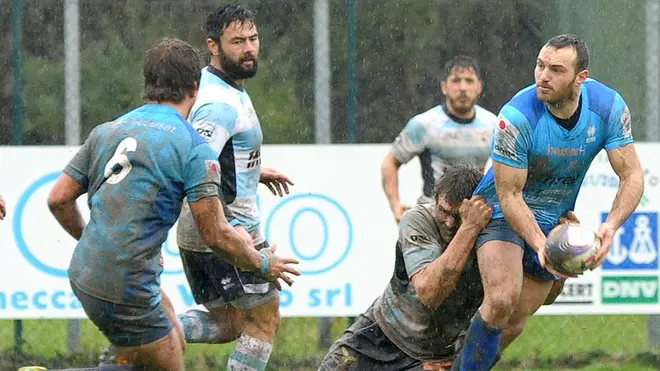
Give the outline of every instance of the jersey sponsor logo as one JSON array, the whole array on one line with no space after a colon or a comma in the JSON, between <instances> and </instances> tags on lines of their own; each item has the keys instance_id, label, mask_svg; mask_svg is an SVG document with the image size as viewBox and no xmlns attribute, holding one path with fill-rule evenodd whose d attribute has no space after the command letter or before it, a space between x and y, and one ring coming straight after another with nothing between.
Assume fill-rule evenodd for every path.
<instances>
[{"instance_id":1,"label":"jersey sponsor logo","mask_svg":"<svg viewBox=\"0 0 660 371\"><path fill-rule=\"evenodd\" d=\"M574 147L567 147L563 148L553 147L550 145L548 145L547 154L550 155L567 157L583 155L586 151L586 146Z\"/></svg>"},{"instance_id":2,"label":"jersey sponsor logo","mask_svg":"<svg viewBox=\"0 0 660 371\"><path fill-rule=\"evenodd\" d=\"M558 185L573 185L577 182L578 176L576 175L570 176L572 175L567 175L569 176L549 176L542 178L541 179L541 183L545 185L551 186Z\"/></svg>"},{"instance_id":3,"label":"jersey sponsor logo","mask_svg":"<svg viewBox=\"0 0 660 371\"><path fill-rule=\"evenodd\" d=\"M595 141L596 139L595 135L596 133L596 127L593 125L592 125L588 128L587 133L586 143L591 143Z\"/></svg>"},{"instance_id":4,"label":"jersey sponsor logo","mask_svg":"<svg viewBox=\"0 0 660 371\"><path fill-rule=\"evenodd\" d=\"M256 149L258 150L252 151L250 153L248 159L247 168L250 169L259 166L261 162L260 153L260 149Z\"/></svg>"},{"instance_id":5,"label":"jersey sponsor logo","mask_svg":"<svg viewBox=\"0 0 660 371\"><path fill-rule=\"evenodd\" d=\"M196 122L194 126L198 134L203 137L207 139L207 140L211 138L215 130L215 124L211 122L201 120L203 121Z\"/></svg>"},{"instance_id":6,"label":"jersey sponsor logo","mask_svg":"<svg viewBox=\"0 0 660 371\"><path fill-rule=\"evenodd\" d=\"M215 182L220 183L220 165L218 161L216 160L205 160L207 176L210 180Z\"/></svg>"},{"instance_id":7,"label":"jersey sponsor logo","mask_svg":"<svg viewBox=\"0 0 660 371\"><path fill-rule=\"evenodd\" d=\"M500 114L499 121L495 133L493 153L514 160L518 159L516 148L517 137L519 136L519 130L507 120L507 118Z\"/></svg>"},{"instance_id":8,"label":"jersey sponsor logo","mask_svg":"<svg viewBox=\"0 0 660 371\"><path fill-rule=\"evenodd\" d=\"M630 113L628 106L626 105L620 119L622 125L624 138L631 138L632 136L631 116Z\"/></svg>"},{"instance_id":9,"label":"jersey sponsor logo","mask_svg":"<svg viewBox=\"0 0 660 371\"><path fill-rule=\"evenodd\" d=\"M430 242L430 240L428 237L421 235L412 235L408 237L412 242L421 243Z\"/></svg>"}]
</instances>

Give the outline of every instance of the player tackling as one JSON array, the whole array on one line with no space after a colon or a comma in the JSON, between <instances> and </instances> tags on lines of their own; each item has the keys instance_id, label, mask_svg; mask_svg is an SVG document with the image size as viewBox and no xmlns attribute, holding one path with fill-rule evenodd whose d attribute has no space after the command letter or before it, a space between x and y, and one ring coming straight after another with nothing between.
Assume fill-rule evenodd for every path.
<instances>
[{"instance_id":1,"label":"player tackling","mask_svg":"<svg viewBox=\"0 0 660 371\"><path fill-rule=\"evenodd\" d=\"M399 226L394 273L384 292L332 346L320 365L319 371L406 370L446 370L460 349L464 333L484 296L473 246L477 237L489 221L492 211L480 196L470 197L483 175L479 168L464 166L448 166L438 180L433 193L432 202L417 205L404 214Z\"/></svg>"},{"instance_id":2,"label":"player tackling","mask_svg":"<svg viewBox=\"0 0 660 371\"><path fill-rule=\"evenodd\" d=\"M630 114L626 103L616 91L589 77L589 53L585 42L573 35L559 35L550 39L540 50L535 67L535 84L519 92L501 109L491 151L493 167L482 180L475 193L484 197L493 208L493 219L476 240L477 255L484 288L484 300L467 333L465 347L451 369L475 371L490 369L499 351L507 347L522 331L529 317L543 304L554 281L561 276L545 258L546 236L562 214L573 209L584 177L592 160L604 148L607 152L609 162L620 180L619 188L607 219L598 229L601 247L594 259L594 266L600 266L606 257L615 232L637 207L643 193L644 176L633 142Z\"/></svg>"}]
</instances>

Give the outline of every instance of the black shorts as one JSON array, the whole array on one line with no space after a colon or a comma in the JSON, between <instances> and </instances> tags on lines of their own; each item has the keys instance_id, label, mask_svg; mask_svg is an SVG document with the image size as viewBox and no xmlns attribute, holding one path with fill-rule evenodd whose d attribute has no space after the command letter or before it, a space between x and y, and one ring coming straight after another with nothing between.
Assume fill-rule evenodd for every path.
<instances>
[{"instance_id":1,"label":"black shorts","mask_svg":"<svg viewBox=\"0 0 660 371\"><path fill-rule=\"evenodd\" d=\"M423 371L423 366L422 362L409 356L396 346L383 332L377 323L363 314L356 319L355 323L346 330L341 338L334 343L322 361L318 371L363 371L367 370L388 371L402 370L409 371Z\"/></svg>"},{"instance_id":2,"label":"black shorts","mask_svg":"<svg viewBox=\"0 0 660 371\"><path fill-rule=\"evenodd\" d=\"M256 273L240 270L230 263L223 260L211 252L199 252L182 249L180 251L184 270L192 292L195 302L210 308L218 307L230 304L239 309L245 310L257 307L276 299L279 294L275 286ZM256 246L257 251L269 245L265 242Z\"/></svg>"}]
</instances>

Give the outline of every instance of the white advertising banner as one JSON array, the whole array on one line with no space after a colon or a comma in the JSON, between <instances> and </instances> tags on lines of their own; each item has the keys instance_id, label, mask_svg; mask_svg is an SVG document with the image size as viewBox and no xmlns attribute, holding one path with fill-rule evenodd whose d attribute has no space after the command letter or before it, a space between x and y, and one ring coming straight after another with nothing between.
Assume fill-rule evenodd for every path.
<instances>
[{"instance_id":1,"label":"white advertising banner","mask_svg":"<svg viewBox=\"0 0 660 371\"><path fill-rule=\"evenodd\" d=\"M278 255L298 257L302 274L291 288L285 286L281 294L282 313L286 316L338 316L355 315L366 309L383 290L393 270L397 229L381 186L380 165L389 147L381 145L290 146L265 146L262 150L263 166L275 168L288 175L295 183L291 194L283 198L273 196L264 185L259 187L259 204L262 215L262 229L271 243L277 243ZM75 153L78 147L1 147L0 155L0 191L7 203L8 217L0 223L0 318L33 318L37 317L70 318L84 317L84 313L70 288L66 272L76 241L66 234L49 212L46 202L48 194L61 170ZM177 310L182 311L195 304L180 263L174 227L163 247L165 270L162 276L162 286L172 299ZM421 191L421 177L417 161L401 171L403 200L412 204ZM86 219L89 215L85 195L78 200Z\"/></svg>"},{"instance_id":2,"label":"white advertising banner","mask_svg":"<svg viewBox=\"0 0 660 371\"><path fill-rule=\"evenodd\" d=\"M361 313L382 292L392 273L397 229L381 186L380 165L389 145L288 145L284 146L263 146L262 166L279 169L295 182L291 194L283 198L273 196L265 187L259 186L259 205L262 216L262 228L269 241L277 244L279 254L298 257L303 274L292 287L285 287L280 295L283 316L352 316ZM29 318L84 318L84 313L69 286L66 271L75 243L59 226L48 210L46 203L48 191L78 147L0 147L0 191L7 203L8 217L0 223L0 319ZM540 314L660 313L658 301L658 213L660 201L656 195L660 173L660 164L653 161L660 148L657 144L638 144L638 150L646 171L646 191L642 204L616 235L611 252L602 268L569 281L555 304L541 308ZM618 179L610 167L605 154L601 154L592 164L576 206L576 212L583 224L595 229L607 214L617 190ZM195 305L182 269L173 228L163 250L165 265L162 284L179 312ZM421 176L417 160L402 167L399 177L402 201L413 204L421 191ZM88 216L86 197L79 199L84 215Z\"/></svg>"}]
</instances>

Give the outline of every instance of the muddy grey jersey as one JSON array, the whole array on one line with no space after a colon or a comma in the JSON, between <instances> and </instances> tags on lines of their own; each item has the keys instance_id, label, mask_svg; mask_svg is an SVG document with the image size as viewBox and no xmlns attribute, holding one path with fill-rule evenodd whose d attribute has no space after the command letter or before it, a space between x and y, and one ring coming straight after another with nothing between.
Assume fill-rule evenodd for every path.
<instances>
[{"instance_id":1,"label":"muddy grey jersey","mask_svg":"<svg viewBox=\"0 0 660 371\"><path fill-rule=\"evenodd\" d=\"M393 277L382 295L373 304L374 318L388 338L411 357L422 360L436 360L445 359L455 353L454 343L461 332L468 328L471 318L481 304L483 297L483 290L475 253L471 254L456 284L455 289L438 308L425 307L418 299L410 278L440 257L447 247L448 243L443 241L439 226L434 217L434 209L432 204L418 204L404 214L399 226L399 236L396 246L396 257Z\"/></svg>"},{"instance_id":2,"label":"muddy grey jersey","mask_svg":"<svg viewBox=\"0 0 660 371\"><path fill-rule=\"evenodd\" d=\"M419 155L423 181L423 193L420 199L420 203L429 202L435 182L442 175L445 166L460 162L476 166L483 169L489 159L493 130L497 122L497 117L489 111L477 105L475 107L475 117L470 120L460 119L448 113L443 105L439 105L410 119L404 128L393 143L391 151L400 163L404 164Z\"/></svg>"}]
</instances>

